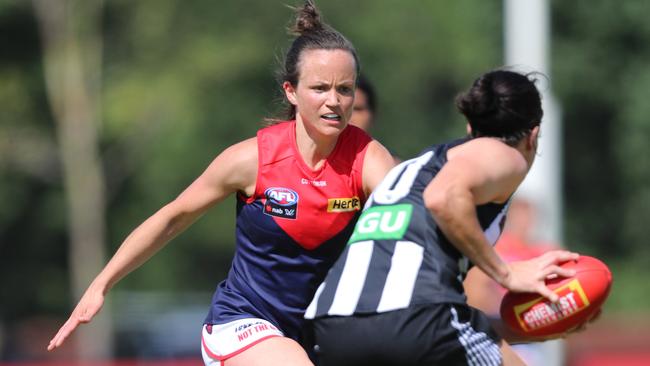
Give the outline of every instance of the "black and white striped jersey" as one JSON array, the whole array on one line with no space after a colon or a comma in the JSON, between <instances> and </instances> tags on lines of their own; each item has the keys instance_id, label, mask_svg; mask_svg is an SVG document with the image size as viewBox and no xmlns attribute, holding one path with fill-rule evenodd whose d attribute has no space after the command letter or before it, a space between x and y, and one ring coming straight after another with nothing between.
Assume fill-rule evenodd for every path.
<instances>
[{"instance_id":1,"label":"black and white striped jersey","mask_svg":"<svg viewBox=\"0 0 650 366\"><path fill-rule=\"evenodd\" d=\"M469 262L442 233L423 202L423 191L447 161L447 151L452 147L465 143L467 138L429 147L416 158L405 161L392 169L370 197L345 249L318 289L304 316L309 319L325 316L345 316L355 314L376 313L405 308L411 305L433 303L466 303L466 298L461 284L469 267ZM476 207L479 221L489 242L494 244L501 233L508 204L490 203Z\"/></svg>"}]
</instances>

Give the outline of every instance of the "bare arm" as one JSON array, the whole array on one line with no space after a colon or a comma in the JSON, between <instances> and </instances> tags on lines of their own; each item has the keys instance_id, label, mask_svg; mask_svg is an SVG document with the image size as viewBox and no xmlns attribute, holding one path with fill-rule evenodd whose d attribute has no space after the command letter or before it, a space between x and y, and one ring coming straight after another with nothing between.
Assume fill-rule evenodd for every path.
<instances>
[{"instance_id":1,"label":"bare arm","mask_svg":"<svg viewBox=\"0 0 650 366\"><path fill-rule=\"evenodd\" d=\"M496 141L488 141L484 139L471 141L461 146L454 156L450 155L449 160L424 191L424 200L439 226L449 240L476 265L497 282L503 284L509 275L508 266L497 254L487 240L479 223L475 207L483 203L505 201L525 175L527 166L525 160L516 150Z\"/></svg>"},{"instance_id":2,"label":"bare arm","mask_svg":"<svg viewBox=\"0 0 650 366\"><path fill-rule=\"evenodd\" d=\"M382 144L375 140L370 142L365 155L363 166L363 187L367 198L377 186L381 182L388 172L391 169L397 164L390 153Z\"/></svg>"},{"instance_id":3,"label":"bare arm","mask_svg":"<svg viewBox=\"0 0 650 366\"><path fill-rule=\"evenodd\" d=\"M52 350L62 345L65 340L80 324L89 322L102 307L105 294L122 278L147 260L173 238L187 228L211 207L238 190L251 194L255 186L257 167L257 141L253 138L234 145L227 149L218 156L214 160L202 174L174 200L163 207L137 227L124 241L109 262L93 281L66 322L50 342L47 350Z\"/></svg>"},{"instance_id":4,"label":"bare arm","mask_svg":"<svg viewBox=\"0 0 650 366\"><path fill-rule=\"evenodd\" d=\"M553 301L557 300L557 295L545 287L544 279L553 273L564 277L572 273L561 268L556 264L566 260L578 258L576 254L563 251L558 251L542 260L538 258L532 260L506 264L499 256L487 240L479 223L476 213L476 206L490 202L504 202L515 190L527 173L528 165L525 159L519 151L493 139L477 139L460 146L425 190L424 197L425 203L445 236L466 256L487 275L509 290L525 292L537 292Z\"/></svg>"}]
</instances>

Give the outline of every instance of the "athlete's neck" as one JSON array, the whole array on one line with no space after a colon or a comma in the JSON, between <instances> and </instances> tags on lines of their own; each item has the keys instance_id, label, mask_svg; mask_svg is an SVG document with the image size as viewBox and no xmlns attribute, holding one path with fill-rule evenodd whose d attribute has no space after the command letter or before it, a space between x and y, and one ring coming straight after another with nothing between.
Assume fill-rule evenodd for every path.
<instances>
[{"instance_id":1,"label":"athlete's neck","mask_svg":"<svg viewBox=\"0 0 650 366\"><path fill-rule=\"evenodd\" d=\"M324 163L328 156L332 153L336 146L338 140L338 136L324 136L305 127L305 124L297 119L295 132L297 148L304 162L311 168L315 170L319 169Z\"/></svg>"}]
</instances>

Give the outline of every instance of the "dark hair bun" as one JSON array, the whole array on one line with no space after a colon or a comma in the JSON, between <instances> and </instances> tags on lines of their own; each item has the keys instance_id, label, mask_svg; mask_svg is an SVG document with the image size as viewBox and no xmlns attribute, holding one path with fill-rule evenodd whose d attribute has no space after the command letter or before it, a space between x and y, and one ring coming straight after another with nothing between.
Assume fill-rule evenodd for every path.
<instances>
[{"instance_id":1,"label":"dark hair bun","mask_svg":"<svg viewBox=\"0 0 650 366\"><path fill-rule=\"evenodd\" d=\"M488 136L510 138L510 137L519 138L530 131L534 127L540 124L543 114L540 95L535 84L536 80L528 75L523 75L515 72L503 70L495 70L487 73L478 78L469 90L459 95L456 100L457 109L467 118L474 136Z\"/></svg>"},{"instance_id":2,"label":"dark hair bun","mask_svg":"<svg viewBox=\"0 0 650 366\"><path fill-rule=\"evenodd\" d=\"M477 117L485 116L496 112L498 108L498 95L495 94L492 83L493 79L491 74L486 74L476 80L471 88L465 93L458 96L456 101L458 109L470 120L477 119Z\"/></svg>"},{"instance_id":3,"label":"dark hair bun","mask_svg":"<svg viewBox=\"0 0 650 366\"><path fill-rule=\"evenodd\" d=\"M290 32L296 35L300 35L305 33L322 30L324 27L321 17L318 10L315 5L311 0L307 0L303 6L295 9L296 13L296 18L294 26L290 28Z\"/></svg>"}]
</instances>

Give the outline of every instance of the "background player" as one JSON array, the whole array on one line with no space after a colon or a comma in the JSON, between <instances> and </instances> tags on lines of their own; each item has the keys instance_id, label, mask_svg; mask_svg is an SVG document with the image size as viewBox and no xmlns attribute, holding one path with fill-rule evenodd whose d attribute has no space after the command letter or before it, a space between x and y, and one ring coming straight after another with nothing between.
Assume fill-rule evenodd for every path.
<instances>
[{"instance_id":1,"label":"background player","mask_svg":"<svg viewBox=\"0 0 650 366\"><path fill-rule=\"evenodd\" d=\"M357 87L355 91L355 97L352 116L350 122L350 124L354 125L364 130L365 132L370 133L376 122L378 104L374 86L366 76L359 75L357 82ZM393 154L394 163L397 164L401 162L401 159L392 152L390 153Z\"/></svg>"},{"instance_id":2,"label":"background player","mask_svg":"<svg viewBox=\"0 0 650 366\"><path fill-rule=\"evenodd\" d=\"M374 88L368 78L363 75L359 75L356 88L352 114L350 124L354 125L369 133L375 122L377 110L377 100Z\"/></svg>"}]
</instances>

